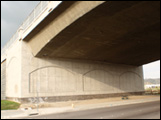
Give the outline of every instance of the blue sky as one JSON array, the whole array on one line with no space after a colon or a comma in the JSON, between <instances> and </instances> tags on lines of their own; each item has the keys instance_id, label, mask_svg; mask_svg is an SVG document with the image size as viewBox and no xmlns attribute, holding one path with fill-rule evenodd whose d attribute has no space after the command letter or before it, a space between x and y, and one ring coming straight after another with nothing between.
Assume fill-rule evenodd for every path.
<instances>
[{"instance_id":1,"label":"blue sky","mask_svg":"<svg viewBox=\"0 0 161 120\"><path fill-rule=\"evenodd\" d=\"M22 23L27 17L39 2L40 1L1 1L1 49L12 36L20 26ZM144 72L144 78L160 78L160 60L149 64L143 66Z\"/></svg>"}]
</instances>

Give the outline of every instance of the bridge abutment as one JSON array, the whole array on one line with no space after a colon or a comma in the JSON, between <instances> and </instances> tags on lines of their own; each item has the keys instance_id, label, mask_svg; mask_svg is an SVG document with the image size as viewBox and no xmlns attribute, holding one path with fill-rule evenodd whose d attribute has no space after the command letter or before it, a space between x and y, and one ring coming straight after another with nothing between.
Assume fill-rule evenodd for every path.
<instances>
[{"instance_id":1,"label":"bridge abutment","mask_svg":"<svg viewBox=\"0 0 161 120\"><path fill-rule=\"evenodd\" d=\"M144 90L144 86L142 66L139 67L135 66L124 65L116 64L105 63L96 61L78 60L58 58L52 58L45 56L42 58L37 58L33 56L26 42L22 42L21 47L21 65L18 62L16 66L21 66L21 83L16 87L20 88L20 96L16 97L12 91L8 91L8 96L5 96L9 99L12 99L17 101L27 103L25 102L30 102L34 99L38 97L43 101L50 102L60 101L73 100L77 100L88 99L99 98L119 96L124 94L128 94L132 95L137 94L142 94ZM12 79L17 80L16 76ZM8 79L8 82L11 81L11 79Z\"/></svg>"},{"instance_id":2,"label":"bridge abutment","mask_svg":"<svg viewBox=\"0 0 161 120\"><path fill-rule=\"evenodd\" d=\"M158 2L150 2L146 1L134 2L121 2L111 1L103 2L85 1L67 2L63 1L60 5L60 1L57 6L51 2L43 2L37 6L45 8L40 10L40 14L35 18L31 16L29 17L35 20L32 23L22 24L26 26L23 30L20 28L13 37L10 42L3 51L1 51L3 58L1 58L1 78L3 78L1 82L1 97L25 103L28 102L34 102L38 97L40 102L49 102L73 100L78 100L109 97L120 96L126 94L131 95L138 94L142 94L144 90L143 70L142 65L155 61L160 59L160 11L158 11L160 8ZM3 62L4 59L7 62Z\"/></svg>"}]
</instances>

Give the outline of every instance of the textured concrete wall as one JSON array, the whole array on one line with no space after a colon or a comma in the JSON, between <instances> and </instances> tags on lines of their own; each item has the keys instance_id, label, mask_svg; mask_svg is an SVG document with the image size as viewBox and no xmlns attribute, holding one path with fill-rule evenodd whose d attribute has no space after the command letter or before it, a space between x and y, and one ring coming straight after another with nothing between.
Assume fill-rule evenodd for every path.
<instances>
[{"instance_id":1,"label":"textured concrete wall","mask_svg":"<svg viewBox=\"0 0 161 120\"><path fill-rule=\"evenodd\" d=\"M7 99L6 98L6 61L3 61L1 64L1 100Z\"/></svg>"},{"instance_id":2,"label":"textured concrete wall","mask_svg":"<svg viewBox=\"0 0 161 120\"><path fill-rule=\"evenodd\" d=\"M143 78L143 74L142 67L130 66L104 63L91 61L75 60L70 60L51 58L37 58L33 56L30 49L24 41L22 44L22 82L21 80L22 86L22 91L21 97L37 97L36 91L40 97L60 96L83 95L107 94L115 93L136 92L140 92L144 91Z\"/></svg>"},{"instance_id":3,"label":"textured concrete wall","mask_svg":"<svg viewBox=\"0 0 161 120\"><path fill-rule=\"evenodd\" d=\"M30 101L32 101L32 98L37 97L37 91L39 97L50 100L54 101L66 99L75 99L71 96L77 96L74 98L83 99L85 95L85 98L90 98L109 95L121 93L127 93L132 92L130 93L140 92L144 91L143 74L142 67L131 66L105 63L92 61L76 60L49 58L37 58L32 55L30 47L26 43L21 41L17 41L8 51L6 56L7 62L4 64L1 64L1 71L3 72L5 71L4 67L6 63L6 96L6 97L11 99L16 98L13 100L18 100L21 98L26 98ZM5 78L5 77L2 77L2 72L1 74L1 78Z\"/></svg>"},{"instance_id":4,"label":"textured concrete wall","mask_svg":"<svg viewBox=\"0 0 161 120\"><path fill-rule=\"evenodd\" d=\"M6 57L7 61L6 62L6 97L13 97L17 98L21 97L21 79L22 81L21 76L21 66L22 68L21 63L21 41L18 41L14 42L12 46L8 49Z\"/></svg>"}]
</instances>

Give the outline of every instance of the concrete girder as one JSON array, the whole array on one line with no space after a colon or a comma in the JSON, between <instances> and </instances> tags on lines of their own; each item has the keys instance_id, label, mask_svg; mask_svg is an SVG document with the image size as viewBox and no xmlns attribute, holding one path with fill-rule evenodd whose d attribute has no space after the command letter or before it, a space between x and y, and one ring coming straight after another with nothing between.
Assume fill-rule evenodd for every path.
<instances>
[{"instance_id":1,"label":"concrete girder","mask_svg":"<svg viewBox=\"0 0 161 120\"><path fill-rule=\"evenodd\" d=\"M150 62L155 61L160 59L160 1L106 1L108 2L100 1L79 1L77 2L64 2L56 9L33 30L24 40L28 43L32 50L33 54L37 57L43 57L47 56L50 57L63 58L78 59L100 61L112 63L132 65L139 66Z\"/></svg>"}]
</instances>

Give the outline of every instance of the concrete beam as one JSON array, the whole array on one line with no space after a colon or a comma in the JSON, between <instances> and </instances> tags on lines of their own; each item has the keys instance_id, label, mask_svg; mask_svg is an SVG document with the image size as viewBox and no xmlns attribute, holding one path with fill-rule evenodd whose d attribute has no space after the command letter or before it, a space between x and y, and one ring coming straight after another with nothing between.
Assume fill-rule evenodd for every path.
<instances>
[{"instance_id":1,"label":"concrete beam","mask_svg":"<svg viewBox=\"0 0 161 120\"><path fill-rule=\"evenodd\" d=\"M72 3L65 2L61 5L48 16L29 36L24 39L28 43L32 50L34 56L41 57L47 56L50 57L63 58L78 59L99 61L111 63L123 64L139 66L150 62L155 61L160 59L160 2L154 1L114 1L103 2L103 1L81 1L77 2L70 2Z\"/></svg>"},{"instance_id":2,"label":"concrete beam","mask_svg":"<svg viewBox=\"0 0 161 120\"><path fill-rule=\"evenodd\" d=\"M104 2L105 1L92 1L94 2L88 1L83 1L71 2L67 1L69 2L64 2L57 8L33 31L27 36L29 37L24 38L24 41L29 41L29 43L32 49L33 54L36 56L46 44L50 42L51 38L52 39L64 29L74 22L75 21L96 7ZM36 44L39 43L39 45ZM32 37L32 41L31 39Z\"/></svg>"}]
</instances>

